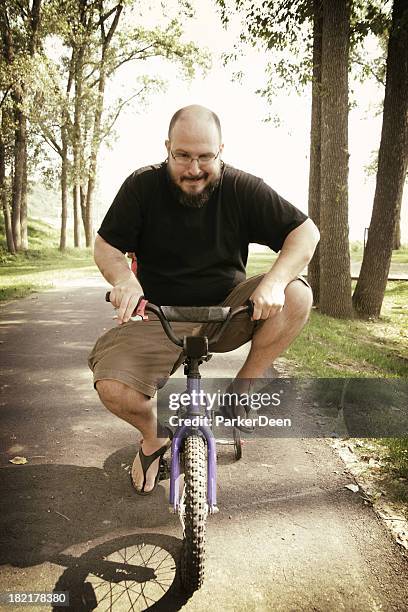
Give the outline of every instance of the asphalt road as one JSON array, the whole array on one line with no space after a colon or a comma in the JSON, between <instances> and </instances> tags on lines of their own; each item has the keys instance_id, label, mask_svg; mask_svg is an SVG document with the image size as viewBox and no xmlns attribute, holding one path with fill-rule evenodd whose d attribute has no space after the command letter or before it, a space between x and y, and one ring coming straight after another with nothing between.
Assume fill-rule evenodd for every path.
<instances>
[{"instance_id":1,"label":"asphalt road","mask_svg":"<svg viewBox=\"0 0 408 612\"><path fill-rule=\"evenodd\" d=\"M236 463L231 446L225 445L219 447L219 513L208 520L206 583L190 600L177 592L177 558L181 547L179 520L167 510L168 481L163 481L152 497L140 498L133 493L126 470L137 449L138 433L106 411L99 403L85 359L96 337L113 324L110 306L103 302L104 283L85 278L82 286L74 284L2 306L0 331L1 387L1 540L0 591L69 591L72 610L92 609L99 600L98 610L118 611L150 609L203 611L209 608L225 611L375 611L408 610L408 569L406 557L364 499L344 486L354 481L325 440L309 438L246 438L243 458ZM206 376L230 377L245 357L245 349L213 358L206 366ZM8 460L21 455L29 461L24 465L13 465ZM52 606L28 606L24 610L52 610ZM299 413L307 416L307 405L298 405ZM14 609L1 603L0 610Z\"/></svg>"}]
</instances>

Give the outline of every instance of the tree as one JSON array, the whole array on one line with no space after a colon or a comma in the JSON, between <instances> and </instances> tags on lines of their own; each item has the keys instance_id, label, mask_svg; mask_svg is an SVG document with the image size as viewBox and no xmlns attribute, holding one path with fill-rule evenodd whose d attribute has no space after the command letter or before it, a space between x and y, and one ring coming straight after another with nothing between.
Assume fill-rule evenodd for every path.
<instances>
[{"instance_id":1,"label":"tree","mask_svg":"<svg viewBox=\"0 0 408 612\"><path fill-rule=\"evenodd\" d=\"M382 131L379 151L377 179L370 227L359 278L353 297L354 308L361 317L379 317L386 286L391 259L394 235L407 169L408 133L408 0L394 0L392 15L392 23L389 38Z\"/></svg>"},{"instance_id":2,"label":"tree","mask_svg":"<svg viewBox=\"0 0 408 612\"><path fill-rule=\"evenodd\" d=\"M298 90L312 79L312 102L309 189L309 214L321 231L321 243L308 270L314 294L315 303L319 303L323 312L333 316L346 317L351 315L351 284L348 235L347 161L348 87L347 75L350 32L350 8L346 0L333 3L305 0L292 0L288 2L265 2L258 8L249 7L245 25L246 31L240 38L253 44L260 40L270 49L285 53L291 52L293 59L278 59L273 56L267 87L260 92L272 102L279 81ZM242 9L243 1L237 0L236 6Z\"/></svg>"},{"instance_id":3,"label":"tree","mask_svg":"<svg viewBox=\"0 0 408 612\"><path fill-rule=\"evenodd\" d=\"M320 249L320 309L322 313L341 318L346 318L352 315L348 215L348 67L350 28L350 8L348 0L333 0L323 3L322 34L321 158L321 198L320 221L321 232Z\"/></svg>"},{"instance_id":4,"label":"tree","mask_svg":"<svg viewBox=\"0 0 408 612\"><path fill-rule=\"evenodd\" d=\"M18 151L25 153L30 146L29 164L20 161L18 165L22 196L20 201L24 204L28 174L40 161L45 182L59 181L61 194L61 221L60 250L65 249L67 242L67 222L69 195L73 196L75 246L79 246L81 220L84 227L87 245L93 242L92 207L97 171L98 154L102 141L108 142L114 135L115 124L122 110L136 100L141 109L152 92L164 88L164 81L159 76L142 74L134 79L124 95L112 96L113 86L109 92L109 106L105 99L105 91L123 65L133 61L145 62L149 57L160 56L179 64L184 77L191 78L198 66L205 69L209 62L209 55L191 43L181 42L182 30L178 20L170 20L165 26L146 29L137 25L137 13L131 0L47 0L41 13L41 26L37 38L28 36L28 19L30 14L28 2L15 2L7 0L0 13L2 38L0 61L0 81L2 129L2 138L0 142L0 188L4 217L11 237L12 216L8 202L11 197L11 184L16 184L14 168L15 130L14 116L16 108L23 112L26 131L26 145ZM16 107L12 97L15 79L24 83L24 100ZM35 48L39 51L27 60L23 58L25 50ZM188 8L185 0L179 0L182 17ZM122 21L122 14L126 11L127 19ZM14 242L8 246L11 252L14 248ZM46 151L40 143L47 144ZM58 58L55 52L59 48Z\"/></svg>"},{"instance_id":5,"label":"tree","mask_svg":"<svg viewBox=\"0 0 408 612\"><path fill-rule=\"evenodd\" d=\"M11 212L9 204L11 190L9 182L7 179L7 167L11 164L9 143L11 142L11 138L10 134L11 128L10 111L7 107L6 96L7 98L7 91L3 96L1 104L0 150L0 194L5 226L6 241L8 251L12 254L16 254L12 226Z\"/></svg>"},{"instance_id":6,"label":"tree","mask_svg":"<svg viewBox=\"0 0 408 612\"><path fill-rule=\"evenodd\" d=\"M323 25L322 0L314 0L313 21L313 66L312 89L312 99L310 141L309 181L308 200L308 209L309 215L320 230L321 173L321 91L322 69L322 31ZM317 245L315 253L308 266L308 281L312 288L315 304L319 304L320 298L320 245Z\"/></svg>"},{"instance_id":7,"label":"tree","mask_svg":"<svg viewBox=\"0 0 408 612\"><path fill-rule=\"evenodd\" d=\"M27 223L27 115L25 109L26 81L30 79L30 59L34 57L39 47L40 39L41 0L35 0L19 3L6 0L0 5L0 25L2 37L2 55L8 78L7 95L10 95L13 112L14 128L14 149L13 162L11 222L13 239L13 250L28 249Z\"/></svg>"},{"instance_id":8,"label":"tree","mask_svg":"<svg viewBox=\"0 0 408 612\"><path fill-rule=\"evenodd\" d=\"M346 18L339 13L338 3L314 0L295 0L267 1L257 4L244 0L236 0L232 3L243 15L243 27L240 38L240 43L262 46L267 50L272 50L266 86L259 91L272 105L277 87L299 91L312 77L312 106L309 185L309 214L316 224L322 228L320 245L308 269L308 274L314 291L315 303L323 300L322 309L327 314L343 317L351 314L351 286L350 273L346 271L349 254L347 216L347 109L346 96L348 60L348 49L352 49L351 62L363 63L367 74L371 69L362 59L358 52L367 34L372 33L383 38L389 23L387 9L380 0L355 0L343 4L347 11L347 31L342 32L346 26ZM325 53L331 55L330 40L341 42L342 50L338 49L338 57L332 57L332 61L341 61L339 68L339 84L341 88L341 100L335 96L334 79L329 58L326 64L325 88L320 81L324 62L321 56L322 25L321 4L325 8L326 24L326 43ZM335 150L332 146L330 130L334 130L333 135L344 144L344 150L339 152L339 166L335 159ZM225 0L218 0L223 21L227 21L232 11ZM329 103L329 99L342 108L342 114L335 116ZM323 104L327 115L324 124L320 122ZM337 32L336 19L341 27ZM313 33L310 25L313 21ZM324 135L325 143L321 142Z\"/></svg>"},{"instance_id":9,"label":"tree","mask_svg":"<svg viewBox=\"0 0 408 612\"><path fill-rule=\"evenodd\" d=\"M387 54L387 50L389 38L389 33L391 25L391 16L387 16L383 15L382 21L376 25L378 25L376 32L379 45L379 51L371 57L367 57L362 51L358 50L354 52L352 60L354 65L358 67L360 71L359 79L362 81L369 79L376 81L380 86L385 88ZM401 200L397 214L397 220L394 235L393 246L393 250L397 250L401 248ZM366 165L366 171L368 175L376 175L378 170L378 150L377 148L370 163ZM383 100L380 101L376 115L383 114Z\"/></svg>"},{"instance_id":10,"label":"tree","mask_svg":"<svg viewBox=\"0 0 408 612\"><path fill-rule=\"evenodd\" d=\"M66 192L72 186L74 213L74 234L75 246L79 246L80 222L82 218L87 246L91 246L93 239L93 201L97 172L98 155L101 144L112 136L115 124L122 110L136 100L141 108L151 93L165 85L160 77L141 75L127 89L126 95L113 97L111 88L110 105L106 105L105 94L107 84L115 78L121 66L133 61L144 62L150 57L161 56L177 63L190 78L197 66L206 67L210 58L193 44L180 42L182 31L178 22L174 19L165 27L150 30L139 26L130 19L121 26L122 12L131 8L122 3L111 5L101 0L95 2L72 0L65 27L60 29L64 48L61 65L65 68L62 72L49 60L43 89L48 103L42 103L36 123L45 140L61 157L62 222L60 248L65 248Z\"/></svg>"}]
</instances>

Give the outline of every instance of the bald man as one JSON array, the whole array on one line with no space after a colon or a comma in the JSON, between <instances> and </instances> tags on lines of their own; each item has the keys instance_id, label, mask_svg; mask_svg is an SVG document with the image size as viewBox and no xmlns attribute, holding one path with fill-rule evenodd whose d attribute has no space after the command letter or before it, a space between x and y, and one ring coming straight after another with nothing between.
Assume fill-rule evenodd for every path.
<instances>
[{"instance_id":1,"label":"bald man","mask_svg":"<svg viewBox=\"0 0 408 612\"><path fill-rule=\"evenodd\" d=\"M220 122L215 112L194 104L181 109L172 117L166 142L167 158L165 162L138 169L125 180L101 224L95 243L95 261L105 279L112 285L111 302L118 310L118 326L110 330L99 339L89 357L89 364L94 374L94 384L102 402L109 410L142 432L143 442L132 466L131 477L136 491L141 494L150 494L158 482L159 460L169 446L168 432L158 424L152 400L159 385L172 374L179 357L179 349L168 340L157 321L152 320L142 325L129 320L141 296L158 305L198 306L213 305L237 306L251 300L254 306L253 319L227 331L215 348L215 353L233 350L251 339L251 346L247 359L236 376L237 382L261 377L298 334L307 321L312 304L311 288L299 275L312 257L319 238L318 230L309 218L279 195L261 179L225 164L222 160L223 147ZM265 245L280 253L269 272L246 280L245 269L250 242ZM189 335L197 325L180 322L174 326L178 336ZM129 270L125 252L135 252L137 259L137 277Z\"/></svg>"}]
</instances>

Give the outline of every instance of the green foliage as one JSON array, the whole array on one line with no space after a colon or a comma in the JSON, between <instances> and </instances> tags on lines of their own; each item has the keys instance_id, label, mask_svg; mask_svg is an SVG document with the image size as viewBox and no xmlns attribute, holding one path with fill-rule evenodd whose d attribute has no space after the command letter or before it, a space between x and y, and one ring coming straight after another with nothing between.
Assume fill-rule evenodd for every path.
<instances>
[{"instance_id":1,"label":"green foliage","mask_svg":"<svg viewBox=\"0 0 408 612\"><path fill-rule=\"evenodd\" d=\"M385 438L378 441L382 444L387 447L387 453L385 458L389 466L397 477L408 479L408 438ZM396 480L391 484L394 491L402 501L408 502L408 491L406 482L402 483L401 481Z\"/></svg>"},{"instance_id":2,"label":"green foliage","mask_svg":"<svg viewBox=\"0 0 408 612\"><path fill-rule=\"evenodd\" d=\"M312 78L313 24L314 4L312 0L265 0L259 3L252 0L217 0L222 22L226 26L235 14L242 14L240 39L234 52L224 56L225 63L232 62L239 58L243 46L248 45L270 51L265 86L255 92L266 98L269 104L273 105L276 89L285 89L300 93ZM391 2L384 3L380 0L354 0L351 4L350 31L350 65L354 67L355 78L360 80L374 77L380 81L385 77L385 61L384 52L377 57L366 59L362 45L365 39L370 34L379 37L382 42L387 40L390 21Z\"/></svg>"},{"instance_id":3,"label":"green foliage","mask_svg":"<svg viewBox=\"0 0 408 612\"><path fill-rule=\"evenodd\" d=\"M362 241L355 241L350 243L350 253L353 257L353 255L361 256L363 251L363 245Z\"/></svg>"},{"instance_id":4,"label":"green foliage","mask_svg":"<svg viewBox=\"0 0 408 612\"><path fill-rule=\"evenodd\" d=\"M68 14L67 25L64 32L63 64L66 70L59 78L59 85L50 118L61 115L63 108L68 117L68 134L73 147L76 136L72 128L74 121L73 113L74 101L73 93L68 98L65 92L67 75L71 54L83 53L81 108L81 119L82 125L80 146L84 161L89 157L89 149L92 143L91 137L99 139L98 146L103 139L108 146L115 137L114 126L122 110L137 100L137 112L141 111L155 92L165 89L167 83L162 77L147 72L136 77L130 87L128 82L123 91L118 90L118 95L111 100L109 106L104 101L102 121L99 133L92 133L93 117L100 100L98 93L98 88L103 73L109 79L113 79L121 66L136 61L142 65L150 58L160 56L178 64L183 78L189 79L193 77L197 68L206 69L209 65L209 56L207 52L199 50L193 42L182 43L182 27L177 19L171 19L166 26L149 29L138 24L133 2L127 2L110 43L101 53L101 36L100 15L92 4L88 7L86 23L73 4ZM59 63L58 58L53 65L48 61L49 72L48 80L54 82ZM106 36L114 15L113 11L111 17L105 21L103 33ZM115 3L106 3L105 15L117 7ZM181 2L181 10L188 13L191 8L188 2ZM82 173L86 176L87 170L82 167Z\"/></svg>"},{"instance_id":5,"label":"green foliage","mask_svg":"<svg viewBox=\"0 0 408 612\"><path fill-rule=\"evenodd\" d=\"M35 42L31 37L31 3L26 0L19 2L4 0L0 10L1 29L9 32L13 43L12 56L7 56L4 35L0 40L0 95L2 115L2 135L6 150L6 190L12 177L15 130L14 118L16 109L22 110L28 121L28 176L40 177L48 188L59 182L61 173L61 160L66 159L69 195L74 182L79 183L85 197L89 179L94 177L99 148L103 139L108 146L115 140L115 124L121 112L132 104L134 111L141 112L153 94L166 88L167 82L164 75L152 74L148 59L160 56L179 67L179 77L190 80L198 70L205 71L210 65L210 52L198 48L195 42L183 40L182 20L194 14L189 0L179 0L176 7L172 2L172 11L178 10L177 17L162 18L162 25L148 28L141 25L144 12L151 6L147 1L141 8L132 0L89 2L79 2L75 0L47 0L41 3L40 26ZM140 65L137 76L120 90L114 80L121 66L135 61ZM166 12L166 3L162 2L163 16ZM14 95L17 87L20 95ZM55 205L60 207L59 197Z\"/></svg>"}]
</instances>

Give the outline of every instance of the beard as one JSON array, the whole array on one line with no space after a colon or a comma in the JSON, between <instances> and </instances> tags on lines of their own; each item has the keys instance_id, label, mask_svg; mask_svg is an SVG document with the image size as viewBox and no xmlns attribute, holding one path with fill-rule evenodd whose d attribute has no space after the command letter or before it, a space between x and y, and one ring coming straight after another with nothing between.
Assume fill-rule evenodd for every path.
<instances>
[{"instance_id":1,"label":"beard","mask_svg":"<svg viewBox=\"0 0 408 612\"><path fill-rule=\"evenodd\" d=\"M168 165L167 166L167 175L170 189L172 194L178 203L179 203L183 206L191 208L201 208L207 204L212 195L219 185L220 181L221 169L217 174L205 187L200 193L185 193L174 180ZM200 178L208 179L208 173L204 172L199 176ZM189 181L195 179L186 179L185 177L184 181Z\"/></svg>"}]
</instances>

